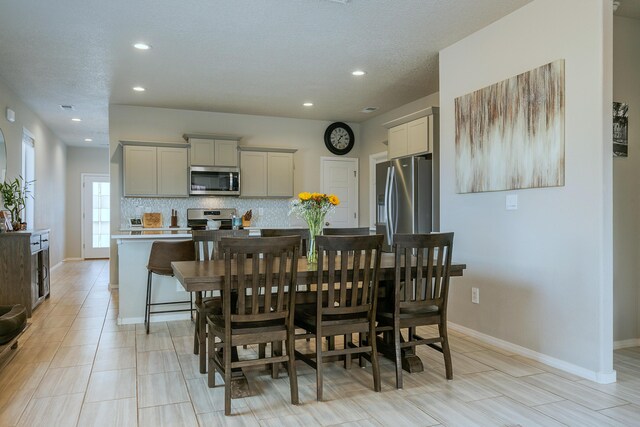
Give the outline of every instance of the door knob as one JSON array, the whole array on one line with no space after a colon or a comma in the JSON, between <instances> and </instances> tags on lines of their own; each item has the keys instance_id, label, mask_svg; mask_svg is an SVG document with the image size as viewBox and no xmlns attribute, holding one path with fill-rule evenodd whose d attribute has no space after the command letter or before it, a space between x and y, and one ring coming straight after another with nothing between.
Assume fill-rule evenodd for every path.
<instances>
[{"instance_id":1,"label":"door knob","mask_svg":"<svg viewBox=\"0 0 640 427\"><path fill-rule=\"evenodd\" d=\"M329 226L331 224L329 222L325 222L325 226Z\"/></svg>"}]
</instances>

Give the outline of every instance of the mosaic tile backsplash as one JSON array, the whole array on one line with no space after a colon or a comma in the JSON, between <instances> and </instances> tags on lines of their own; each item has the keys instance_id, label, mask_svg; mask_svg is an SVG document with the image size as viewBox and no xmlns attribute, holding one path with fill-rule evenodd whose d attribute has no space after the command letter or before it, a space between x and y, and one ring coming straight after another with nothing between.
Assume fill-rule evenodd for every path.
<instances>
[{"instance_id":1,"label":"mosaic tile backsplash","mask_svg":"<svg viewBox=\"0 0 640 427\"><path fill-rule=\"evenodd\" d=\"M128 218L141 217L143 213L161 212L163 220L163 226L167 228L170 224L171 209L176 209L178 213L178 227L187 227L186 213L188 208L236 208L237 214L241 215L251 209L252 213L251 226L266 228L295 227L304 226L304 222L300 220L293 215L289 216L290 199L245 199L233 197L200 197L178 198L138 198L122 197L121 202L121 228L125 229L129 228ZM259 214L259 208L263 208L263 215Z\"/></svg>"}]
</instances>

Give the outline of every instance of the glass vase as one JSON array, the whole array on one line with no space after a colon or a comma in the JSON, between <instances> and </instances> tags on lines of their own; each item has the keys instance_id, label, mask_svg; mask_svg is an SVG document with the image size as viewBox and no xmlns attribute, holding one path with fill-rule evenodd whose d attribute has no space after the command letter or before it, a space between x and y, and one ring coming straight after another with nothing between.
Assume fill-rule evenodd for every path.
<instances>
[{"instance_id":1,"label":"glass vase","mask_svg":"<svg viewBox=\"0 0 640 427\"><path fill-rule=\"evenodd\" d=\"M317 221L311 221L308 223L310 236L307 251L307 264L314 266L317 264L317 255L318 257L316 246L316 236L321 235L323 230L324 217Z\"/></svg>"}]
</instances>

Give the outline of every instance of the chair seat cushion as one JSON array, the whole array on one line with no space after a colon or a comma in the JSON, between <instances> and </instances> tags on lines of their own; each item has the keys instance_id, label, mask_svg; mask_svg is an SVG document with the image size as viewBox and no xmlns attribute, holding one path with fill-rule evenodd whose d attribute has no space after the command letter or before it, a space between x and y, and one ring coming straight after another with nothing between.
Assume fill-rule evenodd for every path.
<instances>
[{"instance_id":1,"label":"chair seat cushion","mask_svg":"<svg viewBox=\"0 0 640 427\"><path fill-rule=\"evenodd\" d=\"M294 325L307 331L315 332L317 327L316 304L305 304L303 305L296 305L294 317ZM363 317L362 313L357 313L353 314L333 315L324 315L323 324L333 326L338 324L343 325L348 329L348 325L361 325L368 322L367 318Z\"/></svg>"},{"instance_id":2,"label":"chair seat cushion","mask_svg":"<svg viewBox=\"0 0 640 427\"><path fill-rule=\"evenodd\" d=\"M8 342L16 336L26 327L27 321L27 316L25 307L20 304L16 305L0 306L0 344L4 344Z\"/></svg>"},{"instance_id":3,"label":"chair seat cushion","mask_svg":"<svg viewBox=\"0 0 640 427\"><path fill-rule=\"evenodd\" d=\"M285 320L283 319L275 319L275 320L256 322L236 322L232 323L233 334L242 333L243 330L252 330L258 328L265 328L269 331L286 329ZM221 312L219 313L214 313L208 316L208 320L212 326L221 329L225 329L225 322L224 317Z\"/></svg>"},{"instance_id":4,"label":"chair seat cushion","mask_svg":"<svg viewBox=\"0 0 640 427\"><path fill-rule=\"evenodd\" d=\"M199 311L205 315L213 314L213 313L222 315L222 299L219 297L209 297L202 299L202 303L198 305Z\"/></svg>"},{"instance_id":5,"label":"chair seat cushion","mask_svg":"<svg viewBox=\"0 0 640 427\"><path fill-rule=\"evenodd\" d=\"M407 319L424 317L435 316L440 315L440 311L438 307L434 305L430 305L428 306L424 306L412 308L402 308L400 314L400 319ZM382 321L386 319L393 319L394 314L392 310L382 309L378 311L376 316L378 320Z\"/></svg>"}]
</instances>

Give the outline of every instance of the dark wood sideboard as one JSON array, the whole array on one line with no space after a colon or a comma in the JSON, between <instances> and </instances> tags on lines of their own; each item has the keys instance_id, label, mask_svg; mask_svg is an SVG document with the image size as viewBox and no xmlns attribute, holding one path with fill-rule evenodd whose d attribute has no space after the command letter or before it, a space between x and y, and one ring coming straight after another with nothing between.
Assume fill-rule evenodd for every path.
<instances>
[{"instance_id":1,"label":"dark wood sideboard","mask_svg":"<svg viewBox=\"0 0 640 427\"><path fill-rule=\"evenodd\" d=\"M43 230L34 230L0 233L0 305L21 304L26 307L28 317L31 317L33 311L44 299L49 297L50 288L49 235L49 229Z\"/></svg>"}]
</instances>

